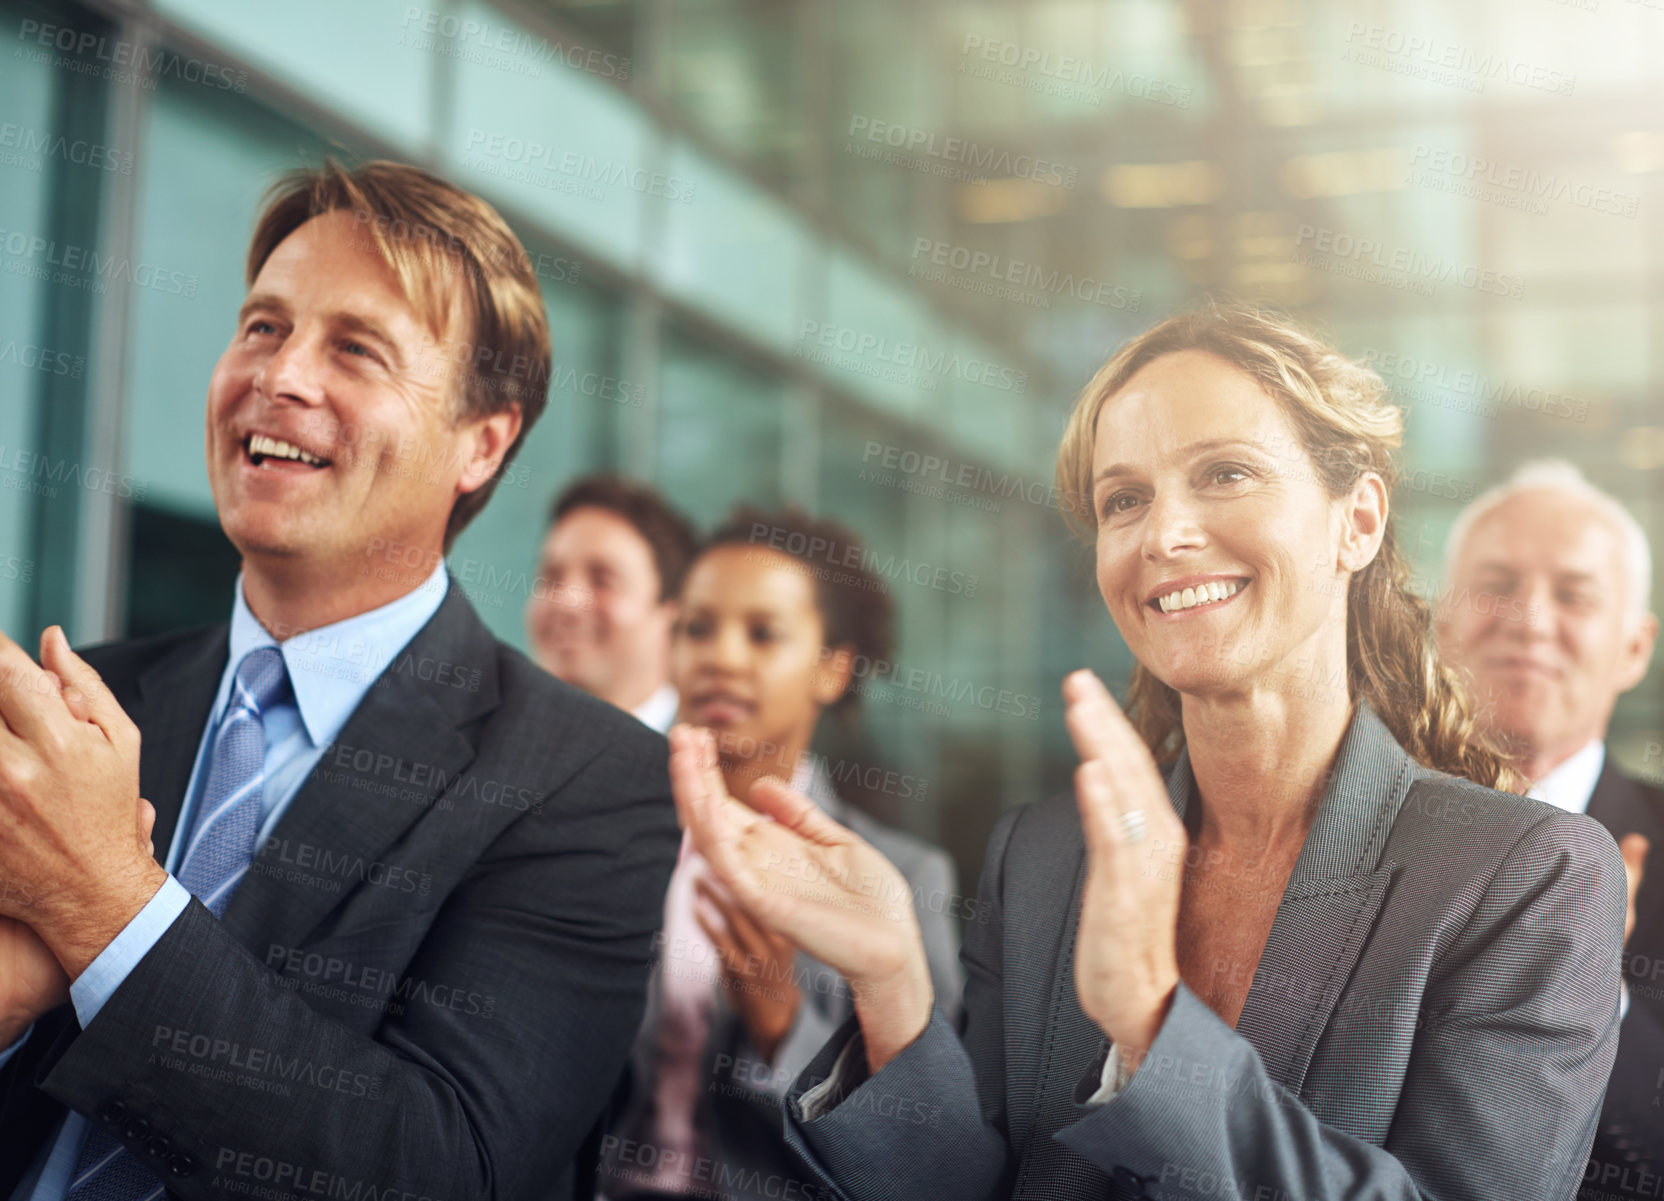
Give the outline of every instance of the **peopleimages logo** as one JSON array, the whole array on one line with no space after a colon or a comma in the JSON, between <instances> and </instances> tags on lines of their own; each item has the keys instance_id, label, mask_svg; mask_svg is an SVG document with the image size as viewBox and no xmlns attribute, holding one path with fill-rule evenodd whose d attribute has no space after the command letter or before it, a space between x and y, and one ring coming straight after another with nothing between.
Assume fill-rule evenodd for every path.
<instances>
[{"instance_id":1,"label":"peopleimages logo","mask_svg":"<svg viewBox=\"0 0 1664 1201\"><path fill-rule=\"evenodd\" d=\"M1135 99L1181 108L1189 108L1193 89L1136 73L1129 75L1120 69L1096 65L1087 60L995 39L969 33L964 40L958 72L1096 106L1101 104L1104 94L1118 92ZM1029 76L1031 69L1039 77Z\"/></svg>"},{"instance_id":2,"label":"peopleimages logo","mask_svg":"<svg viewBox=\"0 0 1664 1201\"><path fill-rule=\"evenodd\" d=\"M652 172L617 161L571 151L563 151L549 144L474 128L466 135L465 150L470 159L467 165L486 170L482 161L471 157L478 155L497 160L524 173L524 182L552 185L552 179L563 179L592 188L591 198L602 199L605 194L592 191L598 186L627 188L639 193L682 203L691 203L695 193L694 182L656 172ZM510 178L522 178L518 174L509 173Z\"/></svg>"},{"instance_id":3,"label":"peopleimages logo","mask_svg":"<svg viewBox=\"0 0 1664 1201\"><path fill-rule=\"evenodd\" d=\"M799 333L798 357L812 357L812 346L844 352L903 370L919 373L922 385L933 391L938 377L951 376L962 381L1020 394L1027 392L1028 373L979 359L939 350L933 351L918 343L892 340L869 332L805 319Z\"/></svg>"},{"instance_id":4,"label":"peopleimages logo","mask_svg":"<svg viewBox=\"0 0 1664 1201\"><path fill-rule=\"evenodd\" d=\"M825 582L846 586L877 588L877 581L862 578L862 573L892 582L901 578L916 585L967 597L975 596L979 581L977 575L894 555L883 556L868 548L759 522L753 524L750 537L751 544L783 552L800 561L797 567Z\"/></svg>"},{"instance_id":5,"label":"peopleimages logo","mask_svg":"<svg viewBox=\"0 0 1664 1201\"><path fill-rule=\"evenodd\" d=\"M916 236L907 275L933 282L961 281L953 284L966 290L985 291L1000 298L1021 299L1023 295L1039 299L1049 308L1049 296L1070 296L1082 301L1132 312L1140 309L1143 295L1138 290L1062 271L968 247ZM950 277L940 268L946 268L958 274Z\"/></svg>"},{"instance_id":6,"label":"peopleimages logo","mask_svg":"<svg viewBox=\"0 0 1664 1201\"><path fill-rule=\"evenodd\" d=\"M947 704L968 704L981 709L1038 721L1041 703L1038 697L962 678L948 676L929 668L910 667L856 653L851 660L852 690L858 696L900 702L939 716L948 716ZM829 659L834 652L823 649L821 658ZM886 689L894 691L889 698L881 695Z\"/></svg>"},{"instance_id":7,"label":"peopleimages logo","mask_svg":"<svg viewBox=\"0 0 1664 1201\"><path fill-rule=\"evenodd\" d=\"M1325 227L1301 224L1295 241L1297 261L1320 267L1324 260L1364 265L1380 270L1400 273L1406 277L1464 287L1481 292L1516 299L1523 298L1524 281L1518 277L1484 269L1457 259L1400 246L1391 246L1366 237L1357 237Z\"/></svg>"},{"instance_id":8,"label":"peopleimages logo","mask_svg":"<svg viewBox=\"0 0 1664 1201\"><path fill-rule=\"evenodd\" d=\"M1072 189L1078 184L1078 168L1065 166L1022 153L1013 155L1010 151L951 136L941 137L931 131L861 115L853 115L846 137L881 144L897 151L971 168L985 173L985 177L1029 179L1036 182Z\"/></svg>"},{"instance_id":9,"label":"peopleimages logo","mask_svg":"<svg viewBox=\"0 0 1664 1201\"><path fill-rule=\"evenodd\" d=\"M444 43L451 42L527 60L529 64L559 63L569 68L601 76L628 80L632 65L632 59L573 44L569 45L504 25L408 5L404 10L400 44L445 53Z\"/></svg>"},{"instance_id":10,"label":"peopleimages logo","mask_svg":"<svg viewBox=\"0 0 1664 1201\"><path fill-rule=\"evenodd\" d=\"M1428 176L1436 175L1454 186L1439 189L1476 199L1502 203L1501 193L1508 193L1519 202L1508 206L1519 208L1530 202L1538 215L1546 211L1547 200L1558 200L1587 210L1635 219L1641 199L1637 195L1618 192L1516 164L1418 143L1412 151L1409 182L1431 187L1435 183Z\"/></svg>"},{"instance_id":11,"label":"peopleimages logo","mask_svg":"<svg viewBox=\"0 0 1664 1201\"><path fill-rule=\"evenodd\" d=\"M13 365L54 375L65 375L78 379L84 375L85 357L28 343L10 340L0 345L0 366Z\"/></svg>"},{"instance_id":12,"label":"peopleimages logo","mask_svg":"<svg viewBox=\"0 0 1664 1201\"><path fill-rule=\"evenodd\" d=\"M1555 94L1572 96L1578 76L1497 53L1483 51L1435 38L1353 20L1344 39L1350 48L1346 56L1361 64L1391 69L1413 66L1465 76L1471 91L1482 91L1485 82L1498 80Z\"/></svg>"},{"instance_id":13,"label":"peopleimages logo","mask_svg":"<svg viewBox=\"0 0 1664 1201\"><path fill-rule=\"evenodd\" d=\"M149 484L122 473L115 473L65 458L57 458L23 447L9 447L0 443L0 487L32 492L38 489L17 487L21 481L41 482L40 495L56 496L56 489L43 486L60 484L122 498L143 501Z\"/></svg>"},{"instance_id":14,"label":"peopleimages logo","mask_svg":"<svg viewBox=\"0 0 1664 1201\"><path fill-rule=\"evenodd\" d=\"M1058 509L1072 494L1043 479L1034 479L1007 471L998 473L985 466L967 461L959 461L897 445L868 441L863 452L860 479L867 480L870 471L883 470L926 483L980 491L999 498L1023 501L1030 504Z\"/></svg>"},{"instance_id":15,"label":"peopleimages logo","mask_svg":"<svg viewBox=\"0 0 1664 1201\"><path fill-rule=\"evenodd\" d=\"M1505 379L1496 379L1472 369L1454 368L1447 364L1371 347L1364 350L1363 361L1388 381L1403 380L1422 387L1436 388L1481 402L1480 415L1494 417L1501 405L1581 421L1587 417L1589 404L1587 400ZM1403 391L1395 387L1395 397Z\"/></svg>"},{"instance_id":16,"label":"peopleimages logo","mask_svg":"<svg viewBox=\"0 0 1664 1201\"><path fill-rule=\"evenodd\" d=\"M0 228L0 250L17 261L16 267L9 264L7 270L56 282L87 286L98 292L104 291L111 282L124 282L169 294L191 298L197 295L198 279L196 275L163 269L148 263L104 255L93 249L57 241L19 231ZM43 259L44 265L34 263L37 258Z\"/></svg>"},{"instance_id":17,"label":"peopleimages logo","mask_svg":"<svg viewBox=\"0 0 1664 1201\"><path fill-rule=\"evenodd\" d=\"M38 169L41 158L57 158L74 164L129 175L133 173L133 154L115 150L103 144L69 139L60 134L11 123L0 123L0 151L16 151L20 155L35 155L31 169ZM13 156L0 153L0 163Z\"/></svg>"},{"instance_id":18,"label":"peopleimages logo","mask_svg":"<svg viewBox=\"0 0 1664 1201\"><path fill-rule=\"evenodd\" d=\"M246 90L247 72L238 70L234 76L228 68L179 55L171 51L65 27L24 19L19 23L17 56L61 67L82 74L97 75L122 84L138 85L154 91L156 79L169 77L240 93ZM57 50L63 57L54 58L48 51ZM46 50L29 49L30 41Z\"/></svg>"}]
</instances>

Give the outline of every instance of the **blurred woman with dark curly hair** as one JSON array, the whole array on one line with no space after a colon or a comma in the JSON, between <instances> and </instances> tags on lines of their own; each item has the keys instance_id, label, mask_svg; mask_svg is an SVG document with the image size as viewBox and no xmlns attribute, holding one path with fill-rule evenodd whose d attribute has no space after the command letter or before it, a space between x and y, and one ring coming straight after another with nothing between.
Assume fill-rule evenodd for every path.
<instances>
[{"instance_id":1,"label":"blurred woman with dark curly hair","mask_svg":"<svg viewBox=\"0 0 1664 1201\"><path fill-rule=\"evenodd\" d=\"M846 804L833 783L843 772L808 753L822 711L857 704L860 665L891 661L892 603L883 580L869 568L867 551L849 530L799 512L740 508L707 540L685 576L670 662L684 720L707 731L727 793L744 798L762 778L788 783L831 819L855 831L894 864L893 893L856 897L851 903L872 908L902 904L917 915L922 961L934 987L955 1013L962 983L954 909L956 874L947 854ZM807 1200L819 1191L784 1141L779 1107L788 1085L854 1009L848 984L834 969L753 920L686 842L666 898L665 923L646 1018L632 1058L627 1101L604 1144L599 1192L610 1201L690 1195L777 1201L784 1195Z\"/></svg>"}]
</instances>

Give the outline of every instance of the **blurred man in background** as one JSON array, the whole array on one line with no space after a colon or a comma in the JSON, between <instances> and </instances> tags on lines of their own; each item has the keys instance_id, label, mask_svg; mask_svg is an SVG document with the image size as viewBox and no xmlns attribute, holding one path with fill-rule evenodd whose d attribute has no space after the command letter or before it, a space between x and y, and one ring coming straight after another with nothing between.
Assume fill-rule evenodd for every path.
<instances>
[{"instance_id":1,"label":"blurred man in background","mask_svg":"<svg viewBox=\"0 0 1664 1201\"><path fill-rule=\"evenodd\" d=\"M574 481L553 503L538 572L544 586L535 591L526 608L527 635L540 663L548 672L629 712L651 728L665 733L677 714L678 696L670 681L669 654L681 585L697 543L692 525L653 488L618 477L598 474Z\"/></svg>"},{"instance_id":2,"label":"blurred man in background","mask_svg":"<svg viewBox=\"0 0 1664 1201\"><path fill-rule=\"evenodd\" d=\"M1621 774L1604 746L1606 731L1618 697L1641 682L1649 666L1659 623L1650 611L1651 557L1642 529L1621 505L1589 483L1570 463L1548 461L1525 465L1510 480L1475 499L1454 521L1446 547L1446 587L1438 606L1438 638L1447 661L1471 674L1487 728L1531 783L1529 795L1600 820L1618 841L1630 876L1630 906L1624 959L1625 1009L1617 1058L1586 1176L1586 1188L1622 1193L1638 1184L1643 1168L1656 1181L1664 1166L1664 909L1664 870L1643 871L1649 848L1664 845L1664 792Z\"/></svg>"}]
</instances>

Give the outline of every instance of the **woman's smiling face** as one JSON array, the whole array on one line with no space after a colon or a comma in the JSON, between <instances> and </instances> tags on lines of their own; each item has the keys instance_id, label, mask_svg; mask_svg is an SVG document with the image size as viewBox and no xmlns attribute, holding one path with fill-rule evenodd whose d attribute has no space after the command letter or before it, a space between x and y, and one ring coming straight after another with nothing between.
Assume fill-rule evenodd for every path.
<instances>
[{"instance_id":1,"label":"woman's smiling face","mask_svg":"<svg viewBox=\"0 0 1664 1201\"><path fill-rule=\"evenodd\" d=\"M1111 615L1134 656L1159 679L1185 695L1232 693L1268 685L1281 692L1309 684L1330 684L1336 666L1322 647L1344 646L1346 584L1350 573L1336 569L1337 555L1357 569L1345 540L1347 502L1330 497L1283 410L1250 376L1213 354L1189 349L1158 357L1138 371L1099 410L1094 437L1092 501L1097 518L1097 581Z\"/></svg>"}]
</instances>

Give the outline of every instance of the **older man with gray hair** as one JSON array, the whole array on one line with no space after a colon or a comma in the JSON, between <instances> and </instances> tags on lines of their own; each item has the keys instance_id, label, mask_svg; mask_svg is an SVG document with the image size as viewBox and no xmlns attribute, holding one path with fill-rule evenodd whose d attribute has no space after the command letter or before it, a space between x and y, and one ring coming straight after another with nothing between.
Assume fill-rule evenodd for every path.
<instances>
[{"instance_id":1,"label":"older man with gray hair","mask_svg":"<svg viewBox=\"0 0 1664 1201\"><path fill-rule=\"evenodd\" d=\"M1645 535L1631 514L1567 462L1551 460L1524 465L1505 483L1479 496L1456 518L1446 544L1444 589L1437 601L1437 627L1442 653L1454 665L1471 674L1484 724L1530 783L1530 795L1601 821L1618 841L1630 876L1630 910L1626 927L1624 1014L1617 1057L1585 1179L1585 1194L1645 1195L1641 1181L1664 1174L1664 928L1664 870L1642 873L1650 845L1664 843L1664 792L1620 773L1605 750L1606 733L1618 696L1639 684L1646 673L1658 633L1658 619L1650 612L1651 558Z\"/></svg>"}]
</instances>

